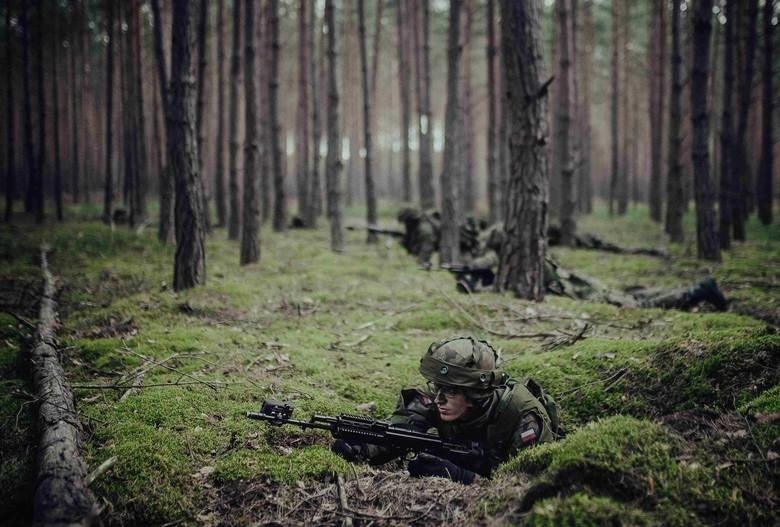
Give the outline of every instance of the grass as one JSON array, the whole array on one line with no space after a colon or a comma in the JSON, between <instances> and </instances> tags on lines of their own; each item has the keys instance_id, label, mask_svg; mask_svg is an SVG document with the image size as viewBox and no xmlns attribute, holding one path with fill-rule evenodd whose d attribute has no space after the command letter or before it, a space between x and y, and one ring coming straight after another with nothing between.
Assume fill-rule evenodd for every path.
<instances>
[{"instance_id":1,"label":"grass","mask_svg":"<svg viewBox=\"0 0 780 527\"><path fill-rule=\"evenodd\" d=\"M267 478L285 485L325 480L332 472L351 473L347 463L329 453L327 436L290 429L274 429L243 417L267 396L292 401L300 418L312 413L359 413L358 406L373 402L373 415L385 417L393 410L400 387L419 384L418 359L431 342L454 335L475 333L501 348L509 372L517 378L532 377L557 399L570 438L523 454L504 469L532 474L532 488L549 490L532 504L522 520L531 525L624 523L629 524L686 523L685 504L702 503L719 514L747 513L760 520L762 507L739 499L733 509L714 507L707 485L715 476L711 465L727 454L708 446L691 453L706 470L692 479L675 456L688 451L678 435L653 420L669 413L707 408L720 414L754 415L778 411L777 368L780 338L768 320L777 309L777 296L754 283L780 279L778 229L749 224L749 240L714 265L695 261L687 246L670 247L674 260L558 249L554 253L564 266L583 270L614 287L677 285L714 273L734 301L731 314L628 309L551 297L539 305L491 293L472 299L456 297L450 274L422 271L391 239L366 247L363 232L348 232L345 254L330 253L327 230L291 231L284 237L263 228L260 263L238 267L238 246L217 229L207 242L207 285L179 294L170 289L173 249L157 243L152 227L138 233L119 227L111 230L97 222L94 208L69 209L66 225L4 227L0 232L0 260L6 280L37 281L37 247L44 238L54 249L50 262L60 281L61 340L65 362L89 436L84 450L90 468L115 455L118 465L95 482L95 492L111 501L110 524L192 523L208 502L211 488ZM3 423L3 463L0 484L20 504L28 494L32 463L28 440L33 409L13 391L28 384L18 335L25 332L13 318L1 317L0 366L3 376L0 407ZM638 498L629 499L583 484L549 486L586 458L589 463L639 477L638 488L646 494L652 477L657 506L669 505L666 517ZM622 244L662 245L663 239L641 209L613 221L600 208L579 226ZM561 316L490 324L525 332L573 329L586 320L594 326L582 341L549 351L534 340L491 337L486 321L506 317L508 312ZM138 369L145 369L144 384L195 383L144 389L120 401L123 391L85 388L129 380ZM775 425L755 424L755 439L765 454L771 447ZM752 478L734 469L725 482L745 485L747 496L754 496ZM391 225L397 207L382 204L379 218ZM360 223L362 210L350 208L351 222ZM690 488L678 498L672 497L684 484ZM215 390L193 379L218 383ZM708 522L706 510L696 520Z\"/></svg>"}]
</instances>

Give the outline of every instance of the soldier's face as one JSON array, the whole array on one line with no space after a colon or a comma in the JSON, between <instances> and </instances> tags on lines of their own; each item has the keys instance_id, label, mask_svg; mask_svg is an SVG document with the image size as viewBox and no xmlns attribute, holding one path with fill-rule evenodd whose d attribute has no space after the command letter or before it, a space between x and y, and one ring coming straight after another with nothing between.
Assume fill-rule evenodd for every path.
<instances>
[{"instance_id":1,"label":"soldier's face","mask_svg":"<svg viewBox=\"0 0 780 527\"><path fill-rule=\"evenodd\" d=\"M465 414L468 406L466 398L463 393L449 394L445 394L440 390L435 400L441 420L447 422L455 421L456 420Z\"/></svg>"}]
</instances>

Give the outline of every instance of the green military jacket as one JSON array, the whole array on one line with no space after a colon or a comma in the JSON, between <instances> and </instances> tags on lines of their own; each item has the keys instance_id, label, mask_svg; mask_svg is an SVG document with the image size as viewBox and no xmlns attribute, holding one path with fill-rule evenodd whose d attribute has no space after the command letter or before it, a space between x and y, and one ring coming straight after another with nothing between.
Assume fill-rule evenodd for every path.
<instances>
[{"instance_id":1,"label":"green military jacket","mask_svg":"<svg viewBox=\"0 0 780 527\"><path fill-rule=\"evenodd\" d=\"M436 406L429 396L416 389L403 390L390 421L394 425L424 432L435 430L441 437L453 441L478 443L485 453L485 459L475 460L471 466L465 467L483 475L488 475L501 463L509 459L525 446L522 436L523 430L523 420L532 414L542 424L541 431L535 442L546 442L555 439L550 418L543 404L522 384L510 380L507 385L497 388L489 399L462 420L447 423L441 420ZM395 457L378 448L370 455L373 463L381 464Z\"/></svg>"}]
</instances>

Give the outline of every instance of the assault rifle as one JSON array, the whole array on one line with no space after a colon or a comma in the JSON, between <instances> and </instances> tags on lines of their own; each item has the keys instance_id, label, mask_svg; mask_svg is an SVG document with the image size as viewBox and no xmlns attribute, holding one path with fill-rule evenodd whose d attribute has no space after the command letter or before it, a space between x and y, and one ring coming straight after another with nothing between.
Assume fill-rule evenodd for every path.
<instances>
[{"instance_id":1,"label":"assault rifle","mask_svg":"<svg viewBox=\"0 0 780 527\"><path fill-rule=\"evenodd\" d=\"M366 226L347 226L346 229L354 231L359 230L365 230L368 232L377 234L386 235L396 238L403 238L406 234L402 231L398 230L381 228L373 225Z\"/></svg>"},{"instance_id":2,"label":"assault rifle","mask_svg":"<svg viewBox=\"0 0 780 527\"><path fill-rule=\"evenodd\" d=\"M292 419L293 407L291 403L265 399L259 412L247 412L247 418L266 421L275 426L290 424L306 429L319 429L329 431L334 438L353 444L359 443L370 444L397 450L403 454L414 453L426 453L449 460L458 465L469 465L483 458L485 453L476 443L470 444L447 441L435 434L420 432L393 425L387 422L367 417L343 414L336 416L313 414L308 421Z\"/></svg>"},{"instance_id":3,"label":"assault rifle","mask_svg":"<svg viewBox=\"0 0 780 527\"><path fill-rule=\"evenodd\" d=\"M495 275L492 269L487 267L481 268L477 268L466 265L458 264L445 264L440 264L440 269L448 271L453 274L458 282L458 290L462 292L472 292L480 288L486 288L491 286L495 280ZM467 291L461 291L462 288Z\"/></svg>"}]
</instances>

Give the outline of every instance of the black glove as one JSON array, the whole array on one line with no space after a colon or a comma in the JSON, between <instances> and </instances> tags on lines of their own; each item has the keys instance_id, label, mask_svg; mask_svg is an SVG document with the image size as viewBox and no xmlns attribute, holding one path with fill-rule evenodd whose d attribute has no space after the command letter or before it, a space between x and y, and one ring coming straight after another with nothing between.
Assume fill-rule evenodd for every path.
<instances>
[{"instance_id":1,"label":"black glove","mask_svg":"<svg viewBox=\"0 0 780 527\"><path fill-rule=\"evenodd\" d=\"M475 473L467 469L463 468L448 460L427 454L419 454L417 457L409 461L408 466L409 473L413 477L424 477L429 476L447 478L453 481L465 484L472 484L475 478Z\"/></svg>"},{"instance_id":2,"label":"black glove","mask_svg":"<svg viewBox=\"0 0 780 527\"><path fill-rule=\"evenodd\" d=\"M338 439L331 444L331 451L350 462L361 461L365 459L365 454L363 445L359 444L350 444L341 439Z\"/></svg>"}]
</instances>

